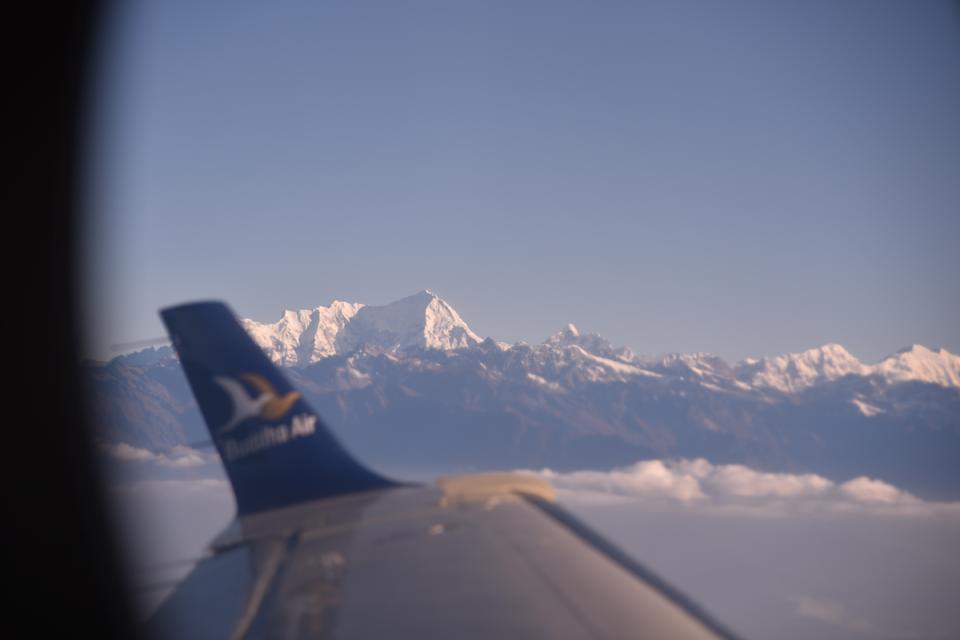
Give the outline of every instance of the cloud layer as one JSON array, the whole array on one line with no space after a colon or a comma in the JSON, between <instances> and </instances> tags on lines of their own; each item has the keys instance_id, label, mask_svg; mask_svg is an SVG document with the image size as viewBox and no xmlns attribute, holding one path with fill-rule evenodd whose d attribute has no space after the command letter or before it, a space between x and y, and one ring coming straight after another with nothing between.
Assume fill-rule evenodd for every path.
<instances>
[{"instance_id":1,"label":"cloud layer","mask_svg":"<svg viewBox=\"0 0 960 640\"><path fill-rule=\"evenodd\" d=\"M747 512L758 509L768 513L795 509L837 511L860 510L899 514L920 514L944 511L960 512L960 503L936 503L924 501L881 480L861 476L839 484L820 475L762 472L739 464L715 465L704 459L645 460L631 466L605 471L579 471L563 473L545 469L535 473L550 481L558 491L561 500L580 503L635 502L647 504L678 503L705 508L741 509Z\"/></svg>"}]
</instances>

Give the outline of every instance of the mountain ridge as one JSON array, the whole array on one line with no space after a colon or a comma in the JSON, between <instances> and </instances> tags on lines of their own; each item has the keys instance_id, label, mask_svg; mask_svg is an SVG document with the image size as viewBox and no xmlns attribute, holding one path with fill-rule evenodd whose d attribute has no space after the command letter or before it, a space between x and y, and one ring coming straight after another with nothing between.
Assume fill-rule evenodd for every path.
<instances>
[{"instance_id":1,"label":"mountain ridge","mask_svg":"<svg viewBox=\"0 0 960 640\"><path fill-rule=\"evenodd\" d=\"M916 344L893 353L874 365L864 364L838 343L829 343L800 352L746 359L730 364L718 357L705 353L671 353L656 357L640 358L628 347L615 347L599 334L581 332L572 322L537 345L562 349L577 346L589 354L620 364L596 363L621 375L647 375L685 367L689 374L713 380L728 380L732 386L742 389L746 385L755 389L790 394L849 375L878 378L889 384L917 381L960 389L960 357L942 348L936 351ZM422 349L456 350L478 347L483 341L451 305L430 290L422 291L385 305L368 305L335 300L328 305L301 310L285 310L279 320L271 324L242 318L243 326L276 363L284 366L305 367L335 355L342 356L365 350L407 352ZM502 349L523 348L527 343L508 344L494 341Z\"/></svg>"}]
</instances>

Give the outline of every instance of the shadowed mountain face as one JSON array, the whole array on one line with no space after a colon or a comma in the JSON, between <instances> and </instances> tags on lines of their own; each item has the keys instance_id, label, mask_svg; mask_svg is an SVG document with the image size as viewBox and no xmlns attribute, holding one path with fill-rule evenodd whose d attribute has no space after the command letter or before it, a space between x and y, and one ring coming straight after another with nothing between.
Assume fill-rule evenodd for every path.
<instances>
[{"instance_id":1,"label":"shadowed mountain face","mask_svg":"<svg viewBox=\"0 0 960 640\"><path fill-rule=\"evenodd\" d=\"M960 498L960 357L916 345L873 365L862 364L839 345L730 365L708 354L677 354L645 359L571 325L538 345L500 343L478 337L448 303L426 291L381 308L340 302L310 310L290 311L272 325L243 320L245 327L274 361L287 366L289 376L347 444L370 463L432 468L486 469L547 466L556 469L607 468L653 457L704 457L716 463L736 462L771 471L814 472L842 481L862 474L879 478L928 498ZM88 366L92 401L104 441L154 450L208 438L173 351L163 347Z\"/></svg>"}]
</instances>

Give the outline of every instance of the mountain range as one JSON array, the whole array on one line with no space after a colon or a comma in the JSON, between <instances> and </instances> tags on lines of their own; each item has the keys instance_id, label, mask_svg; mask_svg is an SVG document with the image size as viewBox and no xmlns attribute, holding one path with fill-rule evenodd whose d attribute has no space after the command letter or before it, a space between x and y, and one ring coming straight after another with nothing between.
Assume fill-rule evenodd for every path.
<instances>
[{"instance_id":1,"label":"mountain range","mask_svg":"<svg viewBox=\"0 0 960 640\"><path fill-rule=\"evenodd\" d=\"M759 359L746 359L731 367L721 360L707 354L672 354L656 358L639 358L626 348L614 349L609 342L596 334L582 334L574 325L570 324L544 341L543 346L556 350L575 351L595 364L597 380L615 372L615 378L656 375L659 368L676 367L708 384L711 377L740 382L739 388L770 389L790 393L849 375L877 378L887 384L916 381L960 388L960 357L944 350L934 351L920 345L913 345L894 354L875 365L864 365L839 344L831 343L804 352ZM281 319L273 323L263 323L248 319L240 320L248 332L278 365L303 368L332 356L349 356L359 352L409 352L426 349L453 350L475 348L483 341L448 303L427 289L383 307L338 301L311 309L285 311ZM528 345L493 342L502 350L522 349Z\"/></svg>"},{"instance_id":2,"label":"mountain range","mask_svg":"<svg viewBox=\"0 0 960 640\"><path fill-rule=\"evenodd\" d=\"M273 361L287 369L289 375L348 445L375 463L424 467L443 463L462 469L550 466L557 469L604 468L649 457L704 457L716 463L741 463L773 471L810 471L840 480L862 474L877 477L930 497L960 497L960 356L914 344L874 364L863 364L839 344L828 344L802 352L733 363L705 353L641 356L569 324L540 344L506 343L478 336L449 304L428 290L381 307L338 301L311 309L285 311L277 322L240 321ZM86 365L93 408L103 441L156 450L208 438L173 351L165 346Z\"/></svg>"}]
</instances>

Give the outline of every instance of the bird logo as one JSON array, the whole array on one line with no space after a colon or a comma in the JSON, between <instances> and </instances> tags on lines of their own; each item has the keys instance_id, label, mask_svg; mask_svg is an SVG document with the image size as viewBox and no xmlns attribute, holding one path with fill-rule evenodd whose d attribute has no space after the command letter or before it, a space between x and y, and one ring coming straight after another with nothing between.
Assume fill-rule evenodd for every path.
<instances>
[{"instance_id":1,"label":"bird logo","mask_svg":"<svg viewBox=\"0 0 960 640\"><path fill-rule=\"evenodd\" d=\"M296 400L300 398L300 393L296 391L290 392L279 398L274 388L268 380L260 375L252 373L243 373L238 376L261 393L255 398L248 395L246 388L236 379L219 376L212 378L231 398L233 405L233 414L219 431L222 435L229 432L248 418L258 416L267 420L276 420L284 416L290 409Z\"/></svg>"}]
</instances>

